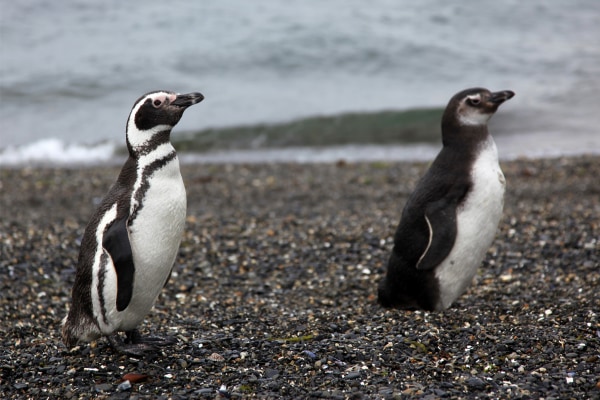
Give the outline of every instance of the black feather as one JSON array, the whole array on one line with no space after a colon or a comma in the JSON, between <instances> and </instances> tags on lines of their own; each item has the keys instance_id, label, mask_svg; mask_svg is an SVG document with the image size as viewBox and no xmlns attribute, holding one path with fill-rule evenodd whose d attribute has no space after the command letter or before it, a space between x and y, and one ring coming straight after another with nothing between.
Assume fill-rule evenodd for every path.
<instances>
[{"instance_id":1,"label":"black feather","mask_svg":"<svg viewBox=\"0 0 600 400\"><path fill-rule=\"evenodd\" d=\"M118 311L122 311L127 308L132 298L134 281L135 269L127 225L128 218L122 218L114 221L106 231L103 238L103 246L110 255L117 274L117 296L116 305Z\"/></svg>"}]
</instances>

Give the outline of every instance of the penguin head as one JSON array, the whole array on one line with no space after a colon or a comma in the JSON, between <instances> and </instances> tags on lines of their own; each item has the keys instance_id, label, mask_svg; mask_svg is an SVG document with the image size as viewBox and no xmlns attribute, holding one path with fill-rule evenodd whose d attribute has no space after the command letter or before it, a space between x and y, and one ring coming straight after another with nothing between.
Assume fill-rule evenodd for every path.
<instances>
[{"instance_id":1,"label":"penguin head","mask_svg":"<svg viewBox=\"0 0 600 400\"><path fill-rule=\"evenodd\" d=\"M483 88L470 88L462 91L454 95L449 102L443 115L442 122L442 126L486 126L488 121L502 103L514 96L514 92L508 90L496 92L491 92L487 89Z\"/></svg>"},{"instance_id":2,"label":"penguin head","mask_svg":"<svg viewBox=\"0 0 600 400\"><path fill-rule=\"evenodd\" d=\"M127 142L130 149L144 144L151 140L153 136L159 133L169 132L179 121L187 108L202 101L204 97L201 93L197 93L180 94L169 91L153 91L142 96L135 102L128 119L126 128L127 134Z\"/></svg>"}]
</instances>

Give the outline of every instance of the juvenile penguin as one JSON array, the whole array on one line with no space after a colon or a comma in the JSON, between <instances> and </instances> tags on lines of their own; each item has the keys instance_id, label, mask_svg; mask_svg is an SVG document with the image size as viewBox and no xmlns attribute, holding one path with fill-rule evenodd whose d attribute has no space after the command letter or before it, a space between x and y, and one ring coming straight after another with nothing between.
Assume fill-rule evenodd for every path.
<instances>
[{"instance_id":1,"label":"juvenile penguin","mask_svg":"<svg viewBox=\"0 0 600 400\"><path fill-rule=\"evenodd\" d=\"M502 214L505 185L505 179L499 165L496 145L487 128L487 122L502 103L515 95L512 91L491 92L482 88L471 88L458 93L451 98L442 116L442 149L407 201L394 237L394 246L388 262L387 273L378 290L378 303L385 307L408 309L441 310L447 309L466 289L472 280L494 238Z\"/></svg>"},{"instance_id":2,"label":"juvenile penguin","mask_svg":"<svg viewBox=\"0 0 600 400\"><path fill-rule=\"evenodd\" d=\"M176 152L170 141L171 130L179 121L187 108L202 101L204 97L199 93L179 94L168 91L156 91L145 94L136 101L130 113L126 126L126 142L129 155L115 183L104 198L85 229L79 254L70 310L63 322L62 338L68 349L81 342L91 341L101 336L107 336L112 346L125 354L140 355L158 345L171 344L170 340L157 337L142 338L136 328L148 313L169 277L179 248L186 216L186 195ZM116 332L126 332L126 339L123 343Z\"/></svg>"}]
</instances>

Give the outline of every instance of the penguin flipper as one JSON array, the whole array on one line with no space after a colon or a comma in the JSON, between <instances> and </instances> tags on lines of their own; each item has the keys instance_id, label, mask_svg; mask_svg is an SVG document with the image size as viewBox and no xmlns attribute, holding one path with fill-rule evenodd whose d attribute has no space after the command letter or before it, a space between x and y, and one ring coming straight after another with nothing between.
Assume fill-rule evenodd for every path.
<instances>
[{"instance_id":1,"label":"penguin flipper","mask_svg":"<svg viewBox=\"0 0 600 400\"><path fill-rule=\"evenodd\" d=\"M428 204L425 210L424 217L428 227L429 235L428 243L423 253L420 257L416 265L416 270L431 270L441 263L448 255L453 247L457 233L456 204L445 199L442 199Z\"/></svg>"},{"instance_id":2,"label":"penguin flipper","mask_svg":"<svg viewBox=\"0 0 600 400\"><path fill-rule=\"evenodd\" d=\"M122 311L129 305L133 292L134 274L135 270L132 252L127 226L128 217L115 220L106 231L103 238L103 247L111 256L117 277L117 296L116 303L117 311Z\"/></svg>"}]
</instances>

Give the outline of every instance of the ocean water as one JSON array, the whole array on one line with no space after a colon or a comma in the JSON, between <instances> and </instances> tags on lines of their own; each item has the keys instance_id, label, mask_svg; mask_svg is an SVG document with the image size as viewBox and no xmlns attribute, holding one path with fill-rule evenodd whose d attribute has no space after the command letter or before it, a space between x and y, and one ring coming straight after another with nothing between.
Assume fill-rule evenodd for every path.
<instances>
[{"instance_id":1,"label":"ocean water","mask_svg":"<svg viewBox=\"0 0 600 400\"><path fill-rule=\"evenodd\" d=\"M443 106L454 93L467 87L484 86L492 90L511 89L518 95L501 107L496 137L501 157L600 153L600 4L597 0L461 1L329 0L325 1L229 0L193 2L147 0L143 2L105 1L0 0L0 165L36 162L102 162L114 156L114 148L123 144L126 119L134 101L145 92L158 89L203 92L206 101L188 110L173 135L213 128L285 122L314 116ZM440 143L417 145L423 152L406 145L335 146L314 149L309 141L304 148L285 150L283 159L309 160L382 158L393 159L427 158L434 154ZM254 149L188 156L196 160L280 159L277 150Z\"/></svg>"}]
</instances>

